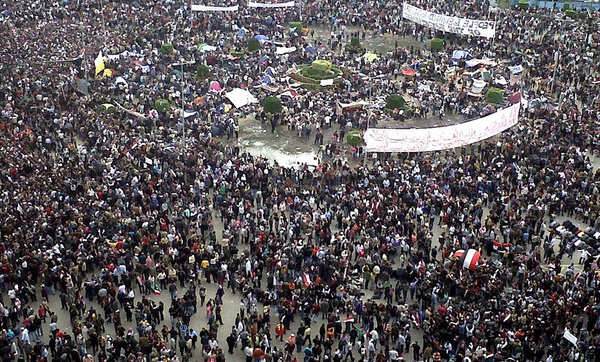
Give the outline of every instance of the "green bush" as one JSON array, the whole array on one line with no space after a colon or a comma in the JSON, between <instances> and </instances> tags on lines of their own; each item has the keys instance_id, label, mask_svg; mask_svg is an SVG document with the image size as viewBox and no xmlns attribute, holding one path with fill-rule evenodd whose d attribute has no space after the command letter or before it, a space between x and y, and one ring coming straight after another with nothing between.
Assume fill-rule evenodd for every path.
<instances>
[{"instance_id":1,"label":"green bush","mask_svg":"<svg viewBox=\"0 0 600 362\"><path fill-rule=\"evenodd\" d=\"M163 113L167 112L171 110L170 102L166 99L159 99L155 101L155 109L159 112Z\"/></svg>"},{"instance_id":2,"label":"green bush","mask_svg":"<svg viewBox=\"0 0 600 362\"><path fill-rule=\"evenodd\" d=\"M261 49L262 47L259 41L255 38L251 38L248 42L247 47L249 52L255 52Z\"/></svg>"},{"instance_id":3,"label":"green bush","mask_svg":"<svg viewBox=\"0 0 600 362\"><path fill-rule=\"evenodd\" d=\"M263 107L265 112L266 113L277 114L282 112L283 108L281 101L279 98L273 96L269 96L265 99Z\"/></svg>"},{"instance_id":4,"label":"green bush","mask_svg":"<svg viewBox=\"0 0 600 362\"><path fill-rule=\"evenodd\" d=\"M356 48L361 48L360 39L357 37L352 37L350 43L351 47Z\"/></svg>"},{"instance_id":5,"label":"green bush","mask_svg":"<svg viewBox=\"0 0 600 362\"><path fill-rule=\"evenodd\" d=\"M315 71L325 73L325 72L329 72L332 66L332 65L331 61L318 59L312 62L311 66Z\"/></svg>"},{"instance_id":6,"label":"green bush","mask_svg":"<svg viewBox=\"0 0 600 362\"><path fill-rule=\"evenodd\" d=\"M206 65L202 64L198 64L196 71L197 78L201 79L205 79L210 77L210 71L208 67Z\"/></svg>"},{"instance_id":7,"label":"green bush","mask_svg":"<svg viewBox=\"0 0 600 362\"><path fill-rule=\"evenodd\" d=\"M444 47L444 40L439 38L433 38L430 42L430 47L432 52L438 52L443 51Z\"/></svg>"},{"instance_id":8,"label":"green bush","mask_svg":"<svg viewBox=\"0 0 600 362\"><path fill-rule=\"evenodd\" d=\"M160 53L168 55L173 54L174 50L173 44L171 43L165 43L161 45L160 49Z\"/></svg>"},{"instance_id":9,"label":"green bush","mask_svg":"<svg viewBox=\"0 0 600 362\"><path fill-rule=\"evenodd\" d=\"M318 90L320 87L320 85L318 84L302 83L301 87L307 90L314 91Z\"/></svg>"},{"instance_id":10,"label":"green bush","mask_svg":"<svg viewBox=\"0 0 600 362\"><path fill-rule=\"evenodd\" d=\"M486 102L494 104L501 104L503 101L503 92L501 89L495 88L490 88L487 92L485 97L486 101Z\"/></svg>"},{"instance_id":11,"label":"green bush","mask_svg":"<svg viewBox=\"0 0 600 362\"><path fill-rule=\"evenodd\" d=\"M527 10L529 8L529 4L527 0L520 0L517 4L517 8L524 10Z\"/></svg>"},{"instance_id":12,"label":"green bush","mask_svg":"<svg viewBox=\"0 0 600 362\"><path fill-rule=\"evenodd\" d=\"M409 108L406 102L402 96L398 94L391 94L393 95L389 95L386 99L386 108L392 110L396 109L405 110Z\"/></svg>"},{"instance_id":13,"label":"green bush","mask_svg":"<svg viewBox=\"0 0 600 362\"><path fill-rule=\"evenodd\" d=\"M363 144L363 142L362 131L358 129L353 129L347 132L346 139L347 144L348 144L354 147L357 147Z\"/></svg>"},{"instance_id":14,"label":"green bush","mask_svg":"<svg viewBox=\"0 0 600 362\"><path fill-rule=\"evenodd\" d=\"M577 16L576 11L568 9L570 10L565 10L565 15L571 18L575 18Z\"/></svg>"}]
</instances>

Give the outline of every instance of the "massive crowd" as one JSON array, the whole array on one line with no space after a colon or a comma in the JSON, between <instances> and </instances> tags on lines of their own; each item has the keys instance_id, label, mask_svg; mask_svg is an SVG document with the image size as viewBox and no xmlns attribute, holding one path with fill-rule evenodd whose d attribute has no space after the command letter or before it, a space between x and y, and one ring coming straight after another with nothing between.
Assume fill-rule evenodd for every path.
<instances>
[{"instance_id":1,"label":"massive crowd","mask_svg":"<svg viewBox=\"0 0 600 362\"><path fill-rule=\"evenodd\" d=\"M391 33L404 41L422 41L434 35L428 30L402 19L399 2L353 2L319 1L284 10L242 8L238 13L191 13L188 6L179 2L66 0L58 2L12 2L2 8L0 63L1 260L0 351L3 361L137 361L238 360L240 348L248 361L516 361L596 361L600 355L597 250L587 249L573 258L577 245L555 231L556 221L568 218L592 228L600 229L600 172L593 162L598 146L597 69L593 36L599 30L594 13L591 20L567 20L560 12L503 10L476 3L415 3L427 9L471 17L494 16L498 21L495 41L446 35L448 52L431 54L420 45L399 47L372 63L330 49L337 42L347 44L351 26L361 37ZM244 86L262 100L269 90L251 87L266 69L259 61L267 52L269 64L282 79L288 67L315 59L308 46L340 66L371 77L350 77L325 93L298 89L280 123L294 129L313 128L330 150L343 147L344 136L331 141L320 131L330 125L338 135L351 127L367 128L368 114L335 115L337 102L411 91L421 108L448 113L481 108L484 103L469 98L445 72L454 50L468 49L475 56L489 56L504 62L495 72L511 77L505 65L523 65L527 75L511 86L532 103L522 111L520 123L492 140L459 149L423 154L369 154L367 163L353 166L340 159L325 159L316 167L301 165L283 167L225 140L239 136L238 117L252 112L261 119L259 104L226 112L222 93L208 92L209 83L175 71L182 58L210 65L211 77L227 89ZM299 50L278 58L272 49L236 61L226 56L259 33ZM301 15L310 26L331 28L332 39L288 36L285 24ZM397 70L430 58L435 66L430 76L398 80ZM178 110L161 114L153 108L160 97L199 113L184 126ZM239 294L243 302L233 324L223 323L225 297ZM455 251L477 249L483 256L474 270L463 268L454 255ZM122 78L94 76L94 60L99 51L112 55L106 65ZM161 54L157 49L168 40L175 45L177 56ZM106 102L130 111L111 114L97 111ZM206 54L197 47L203 42L218 49ZM58 302L70 320L59 319ZM204 319L208 324L195 325L192 318ZM431 80L429 92L418 85Z\"/></svg>"}]
</instances>

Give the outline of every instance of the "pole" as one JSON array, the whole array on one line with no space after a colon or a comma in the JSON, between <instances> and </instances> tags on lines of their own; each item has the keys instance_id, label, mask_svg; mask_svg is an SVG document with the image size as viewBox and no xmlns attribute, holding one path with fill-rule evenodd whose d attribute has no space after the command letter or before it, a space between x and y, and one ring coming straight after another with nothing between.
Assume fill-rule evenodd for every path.
<instances>
[{"instance_id":1,"label":"pole","mask_svg":"<svg viewBox=\"0 0 600 362\"><path fill-rule=\"evenodd\" d=\"M558 68L558 63L560 56L560 54L558 50L557 50L554 55L555 64L554 65L552 80L551 88L550 93L552 95L554 90L556 74L557 66Z\"/></svg>"},{"instance_id":2,"label":"pole","mask_svg":"<svg viewBox=\"0 0 600 362\"><path fill-rule=\"evenodd\" d=\"M181 117L183 134L182 139L183 145L182 143L182 148L185 147L186 141L185 117L184 114L185 106L184 89L185 85L184 80L184 61L182 58L181 65L181 100L182 106Z\"/></svg>"}]
</instances>

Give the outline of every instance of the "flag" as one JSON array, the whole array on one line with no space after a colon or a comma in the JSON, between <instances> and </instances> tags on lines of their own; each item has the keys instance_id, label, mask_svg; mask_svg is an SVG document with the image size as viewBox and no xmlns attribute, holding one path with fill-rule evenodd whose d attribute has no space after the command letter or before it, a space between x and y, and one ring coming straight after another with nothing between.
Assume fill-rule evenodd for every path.
<instances>
[{"instance_id":1,"label":"flag","mask_svg":"<svg viewBox=\"0 0 600 362\"><path fill-rule=\"evenodd\" d=\"M302 277L302 279L307 288L308 287L312 284L312 282L309 275L306 273L304 273Z\"/></svg>"},{"instance_id":2,"label":"flag","mask_svg":"<svg viewBox=\"0 0 600 362\"><path fill-rule=\"evenodd\" d=\"M95 60L95 75L97 75L105 70L106 66L105 65L104 58L102 52L101 50Z\"/></svg>"}]
</instances>

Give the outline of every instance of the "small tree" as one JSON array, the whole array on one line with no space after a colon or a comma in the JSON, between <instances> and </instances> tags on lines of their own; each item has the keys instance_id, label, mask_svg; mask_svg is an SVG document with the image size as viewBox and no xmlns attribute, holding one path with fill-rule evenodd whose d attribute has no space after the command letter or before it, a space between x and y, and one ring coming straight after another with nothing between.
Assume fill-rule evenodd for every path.
<instances>
[{"instance_id":1,"label":"small tree","mask_svg":"<svg viewBox=\"0 0 600 362\"><path fill-rule=\"evenodd\" d=\"M408 106L406 102L402 96L397 94L391 94L393 95L389 95L386 99L386 108L392 110L398 109L400 110L404 110L408 109Z\"/></svg>"},{"instance_id":2,"label":"small tree","mask_svg":"<svg viewBox=\"0 0 600 362\"><path fill-rule=\"evenodd\" d=\"M355 48L360 49L361 47L360 39L357 37L352 37L350 43L351 47Z\"/></svg>"},{"instance_id":3,"label":"small tree","mask_svg":"<svg viewBox=\"0 0 600 362\"><path fill-rule=\"evenodd\" d=\"M444 48L443 39L437 38L433 38L430 43L431 51L434 52L438 52L443 51Z\"/></svg>"},{"instance_id":4,"label":"small tree","mask_svg":"<svg viewBox=\"0 0 600 362\"><path fill-rule=\"evenodd\" d=\"M298 21L293 21L295 22L290 22L289 26L291 30L300 35L301 35L303 27L303 23Z\"/></svg>"},{"instance_id":5,"label":"small tree","mask_svg":"<svg viewBox=\"0 0 600 362\"><path fill-rule=\"evenodd\" d=\"M283 107L280 99L276 97L272 96L268 96L265 100L263 105L265 113L276 114L280 113L283 111Z\"/></svg>"},{"instance_id":6,"label":"small tree","mask_svg":"<svg viewBox=\"0 0 600 362\"><path fill-rule=\"evenodd\" d=\"M167 55L173 54L174 50L173 44L171 43L165 43L161 45L160 49L160 53Z\"/></svg>"},{"instance_id":7,"label":"small tree","mask_svg":"<svg viewBox=\"0 0 600 362\"><path fill-rule=\"evenodd\" d=\"M196 71L197 78L201 79L205 79L210 77L210 71L208 67L206 65L202 64L198 64Z\"/></svg>"},{"instance_id":8,"label":"small tree","mask_svg":"<svg viewBox=\"0 0 600 362\"><path fill-rule=\"evenodd\" d=\"M171 110L171 107L170 102L166 99L159 99L155 101L155 108L158 112L165 113Z\"/></svg>"},{"instance_id":9,"label":"small tree","mask_svg":"<svg viewBox=\"0 0 600 362\"><path fill-rule=\"evenodd\" d=\"M350 145L354 147L358 147L358 146L362 145L363 142L362 131L358 129L355 129L348 131L346 138L346 142Z\"/></svg>"},{"instance_id":10,"label":"small tree","mask_svg":"<svg viewBox=\"0 0 600 362\"><path fill-rule=\"evenodd\" d=\"M503 100L503 92L501 89L495 88L491 88L487 91L486 96L486 98L485 96L486 102L494 104L501 104Z\"/></svg>"},{"instance_id":11,"label":"small tree","mask_svg":"<svg viewBox=\"0 0 600 362\"><path fill-rule=\"evenodd\" d=\"M248 42L248 43L247 47L249 52L255 52L261 49L261 45L259 41L255 38L251 38Z\"/></svg>"}]
</instances>

